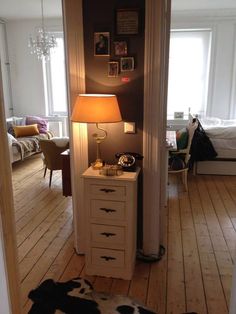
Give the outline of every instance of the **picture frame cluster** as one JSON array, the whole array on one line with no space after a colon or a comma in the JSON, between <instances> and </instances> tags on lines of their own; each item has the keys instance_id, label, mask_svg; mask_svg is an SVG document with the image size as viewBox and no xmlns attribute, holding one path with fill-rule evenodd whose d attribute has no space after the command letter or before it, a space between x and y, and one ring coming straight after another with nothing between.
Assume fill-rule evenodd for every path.
<instances>
[{"instance_id":1,"label":"picture frame cluster","mask_svg":"<svg viewBox=\"0 0 236 314\"><path fill-rule=\"evenodd\" d=\"M107 58L114 54L114 60L108 61L108 70L107 68L108 77L115 77L119 76L119 73L125 72L134 71L135 67L135 61L133 56L128 56L128 45L127 40L121 39L117 39L112 42L110 37L110 32L94 32L94 56L97 57L101 56L102 57L106 56ZM117 36L121 35L125 36L130 35L135 35L139 33L139 9L116 9L116 34Z\"/></svg>"}]
</instances>

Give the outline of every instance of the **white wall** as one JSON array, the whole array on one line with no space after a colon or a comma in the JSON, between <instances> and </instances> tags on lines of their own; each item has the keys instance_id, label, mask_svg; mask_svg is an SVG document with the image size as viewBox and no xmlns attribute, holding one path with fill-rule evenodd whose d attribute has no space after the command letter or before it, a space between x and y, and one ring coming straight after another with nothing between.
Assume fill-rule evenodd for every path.
<instances>
[{"instance_id":1,"label":"white wall","mask_svg":"<svg viewBox=\"0 0 236 314\"><path fill-rule=\"evenodd\" d=\"M224 119L232 118L236 118L236 91L235 86L236 76L235 72L236 68L236 54L235 50L236 36L236 11L232 10L230 12L222 10L220 11L200 11L184 12L172 13L172 24L171 28L179 28L184 29L189 28L193 28L197 29L202 28L212 28L212 41L211 60L208 97L207 111L207 115L217 117Z\"/></svg>"},{"instance_id":2,"label":"white wall","mask_svg":"<svg viewBox=\"0 0 236 314\"><path fill-rule=\"evenodd\" d=\"M39 115L46 116L45 105L45 101L43 81L43 74L42 63L38 60L36 55L31 55L28 46L29 35L34 36L35 29L40 26L41 20L16 20L14 21L10 21L6 23L7 39L9 55L10 69L13 109L14 115L20 116L25 115ZM62 31L62 19L48 19L44 22L49 30Z\"/></svg>"},{"instance_id":3,"label":"white wall","mask_svg":"<svg viewBox=\"0 0 236 314\"><path fill-rule=\"evenodd\" d=\"M212 86L210 86L211 97L209 97L208 108L207 112L209 116L214 116L227 119L228 118L236 118L231 115L231 105L236 101L232 99L233 103L231 103L231 99L233 88L233 71L235 59L235 21L219 21L213 31L216 34L213 34L214 38L212 49L213 55L212 69L213 73L210 77L212 80Z\"/></svg>"}]
</instances>

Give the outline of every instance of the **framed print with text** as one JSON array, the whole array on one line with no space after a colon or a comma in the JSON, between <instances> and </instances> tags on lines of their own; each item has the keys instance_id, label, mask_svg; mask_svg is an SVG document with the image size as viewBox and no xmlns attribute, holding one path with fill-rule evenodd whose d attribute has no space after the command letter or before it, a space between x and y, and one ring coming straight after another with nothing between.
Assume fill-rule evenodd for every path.
<instances>
[{"instance_id":1,"label":"framed print with text","mask_svg":"<svg viewBox=\"0 0 236 314\"><path fill-rule=\"evenodd\" d=\"M116 12L116 34L119 35L134 35L139 33L139 9L117 9Z\"/></svg>"}]
</instances>

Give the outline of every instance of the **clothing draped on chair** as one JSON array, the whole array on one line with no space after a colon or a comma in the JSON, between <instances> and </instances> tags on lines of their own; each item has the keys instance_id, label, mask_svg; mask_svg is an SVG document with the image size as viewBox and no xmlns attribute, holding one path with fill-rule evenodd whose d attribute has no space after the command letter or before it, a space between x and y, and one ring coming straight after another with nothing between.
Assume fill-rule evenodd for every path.
<instances>
[{"instance_id":1,"label":"clothing draped on chair","mask_svg":"<svg viewBox=\"0 0 236 314\"><path fill-rule=\"evenodd\" d=\"M188 132L188 140L186 148L177 150L178 151L172 151L171 154L173 156L178 156L182 159L183 163L183 166L176 170L170 167L169 166L168 173L176 174L181 173L182 175L182 181L184 185L186 192L188 189L187 180L187 176L189 168L190 152L191 145L194 133L198 126L198 121L195 120L189 124L187 128Z\"/></svg>"}]
</instances>

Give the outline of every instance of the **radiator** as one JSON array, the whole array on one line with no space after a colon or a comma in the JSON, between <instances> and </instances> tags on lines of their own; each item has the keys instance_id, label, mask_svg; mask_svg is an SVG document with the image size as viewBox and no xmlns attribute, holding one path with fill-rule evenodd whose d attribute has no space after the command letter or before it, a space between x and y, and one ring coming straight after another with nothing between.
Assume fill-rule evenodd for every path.
<instances>
[{"instance_id":1,"label":"radiator","mask_svg":"<svg viewBox=\"0 0 236 314\"><path fill-rule=\"evenodd\" d=\"M56 137L62 137L63 135L63 125L62 121L48 121L48 128L51 133L52 131L53 136Z\"/></svg>"},{"instance_id":2,"label":"radiator","mask_svg":"<svg viewBox=\"0 0 236 314\"><path fill-rule=\"evenodd\" d=\"M51 131L55 137L63 137L68 136L68 117L56 116L48 116L44 118L48 121L48 127L49 131Z\"/></svg>"}]
</instances>

